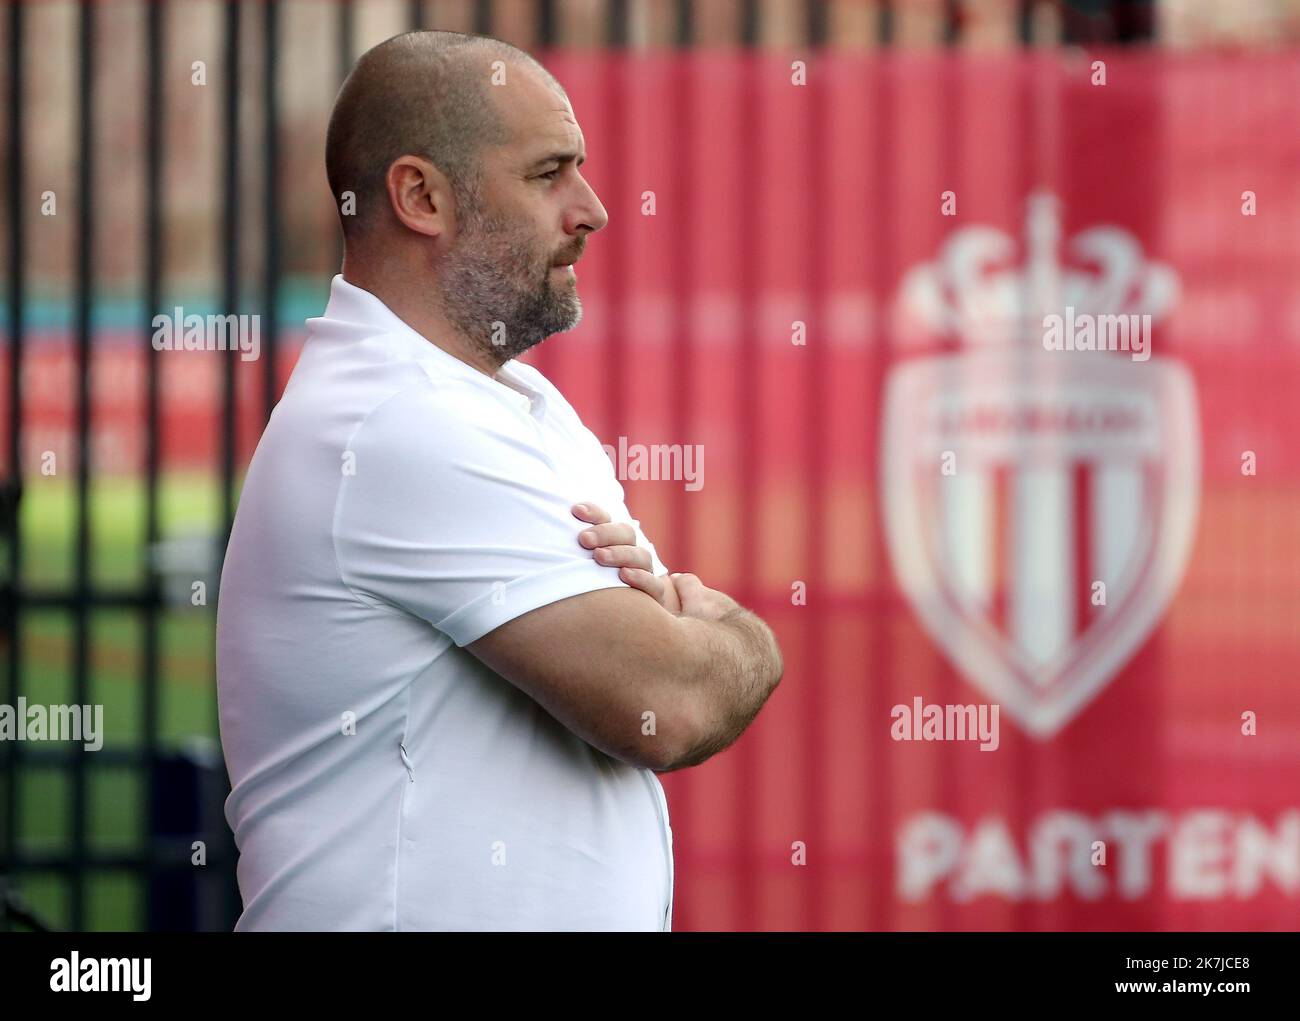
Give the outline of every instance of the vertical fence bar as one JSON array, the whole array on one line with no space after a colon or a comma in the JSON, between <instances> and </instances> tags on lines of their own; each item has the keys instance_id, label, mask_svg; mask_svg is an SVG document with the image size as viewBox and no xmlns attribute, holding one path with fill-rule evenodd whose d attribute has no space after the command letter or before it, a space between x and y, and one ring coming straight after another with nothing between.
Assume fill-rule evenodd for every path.
<instances>
[{"instance_id":1,"label":"vertical fence bar","mask_svg":"<svg viewBox=\"0 0 1300 1021\"><path fill-rule=\"evenodd\" d=\"M4 604L0 608L7 639L7 705L18 705L22 657L20 598L22 539L20 512L22 487L22 427L21 374L23 355L25 268L23 125L24 78L23 5L15 2L9 9L8 200L10 234L8 250L9 432L9 454L10 474L7 494L6 542L8 550L9 578L3 590ZM5 741L3 749L5 787L3 868L13 868L18 858L19 781L20 741ZM0 907L0 930L8 930L7 914Z\"/></svg>"},{"instance_id":2,"label":"vertical fence bar","mask_svg":"<svg viewBox=\"0 0 1300 1021\"><path fill-rule=\"evenodd\" d=\"M351 0L339 0L337 24L337 48L336 55L339 79L340 83L345 79L352 66L355 32L355 13Z\"/></svg>"},{"instance_id":3,"label":"vertical fence bar","mask_svg":"<svg viewBox=\"0 0 1300 1021\"><path fill-rule=\"evenodd\" d=\"M740 15L740 44L746 50L745 59L748 63L760 40L760 17L759 0L741 0Z\"/></svg>"},{"instance_id":4,"label":"vertical fence bar","mask_svg":"<svg viewBox=\"0 0 1300 1021\"><path fill-rule=\"evenodd\" d=\"M484 35L490 34L492 30L492 9L491 0L476 0L474 10L473 33Z\"/></svg>"},{"instance_id":5,"label":"vertical fence bar","mask_svg":"<svg viewBox=\"0 0 1300 1021\"><path fill-rule=\"evenodd\" d=\"M240 22L241 0L227 0L225 11L224 101L222 115L222 175L224 183L222 249L223 282L222 287L222 314L237 314L240 297L239 261L240 171L239 103L240 87ZM236 358L226 357L221 360L223 382L222 401L221 492L219 496L223 543L228 540L233 520L234 506L233 502L237 432L236 403Z\"/></svg>"},{"instance_id":6,"label":"vertical fence bar","mask_svg":"<svg viewBox=\"0 0 1300 1021\"><path fill-rule=\"evenodd\" d=\"M355 39L355 18L351 0L340 0L337 10L336 49L337 75L340 86L351 70ZM345 246L341 228L336 237L336 261L338 265L337 272L341 272ZM340 201L340 196L334 195L333 200L337 205Z\"/></svg>"},{"instance_id":7,"label":"vertical fence bar","mask_svg":"<svg viewBox=\"0 0 1300 1021\"><path fill-rule=\"evenodd\" d=\"M223 268L222 313L228 315L238 314L240 295L239 263L241 190L239 177L240 169L239 105L240 91L240 24L241 0L227 0L225 11L224 91L222 116L223 200L222 264ZM235 462L238 435L236 369L239 359L234 352L224 352L221 361L222 387L222 427L220 492L218 497L221 528L219 550L213 550L213 564L220 563L232 529L234 512ZM216 689L215 626L214 622L210 675L211 691ZM212 732L219 733L218 705L214 697L211 706Z\"/></svg>"},{"instance_id":8,"label":"vertical fence bar","mask_svg":"<svg viewBox=\"0 0 1300 1021\"><path fill-rule=\"evenodd\" d=\"M425 17L423 0L409 0L408 9L408 23L410 31L419 31L425 29Z\"/></svg>"},{"instance_id":9,"label":"vertical fence bar","mask_svg":"<svg viewBox=\"0 0 1300 1021\"><path fill-rule=\"evenodd\" d=\"M610 49L625 52L629 44L629 19L628 0L607 0L606 15L606 28L607 44Z\"/></svg>"},{"instance_id":10,"label":"vertical fence bar","mask_svg":"<svg viewBox=\"0 0 1300 1021\"><path fill-rule=\"evenodd\" d=\"M617 447L617 437L626 434L627 418L627 351L628 269L629 253L635 241L630 218L617 236L622 242L611 246L607 257L610 262L608 291L610 329L602 357L606 375L604 424L611 433L610 438ZM604 83L605 123L618 133L617 143L610 148L609 163L610 192L616 197L626 195L632 138L632 129L628 122L624 63L628 58L626 51L611 52L608 48L596 57L602 62ZM607 17L606 29L613 28ZM607 38L607 47L613 43Z\"/></svg>"},{"instance_id":11,"label":"vertical fence bar","mask_svg":"<svg viewBox=\"0 0 1300 1021\"><path fill-rule=\"evenodd\" d=\"M263 102L264 124L264 221L265 243L264 268L264 313L261 333L262 345L265 418L269 419L277 398L278 388L277 358L280 284L282 259L279 190L279 103L277 70L280 30L280 0L264 0Z\"/></svg>"},{"instance_id":12,"label":"vertical fence bar","mask_svg":"<svg viewBox=\"0 0 1300 1021\"><path fill-rule=\"evenodd\" d=\"M810 47L815 51L823 50L827 43L829 15L828 0L807 0L806 21L806 32Z\"/></svg>"},{"instance_id":13,"label":"vertical fence bar","mask_svg":"<svg viewBox=\"0 0 1300 1021\"><path fill-rule=\"evenodd\" d=\"M146 107L145 198L146 205L144 358L146 367L145 418L145 520L144 524L145 572L145 599L142 614L142 738L144 754L144 790L151 793L156 789L155 772L160 713L159 640L160 579L154 555L161 535L159 499L160 425L159 360L151 345L152 318L162 306L161 282L164 262L162 214L162 169L164 164L165 114L163 83L163 47L166 1L158 0L148 5L145 46L147 64ZM152 805L141 817L146 876L145 919L155 917L154 889L159 863L153 833Z\"/></svg>"},{"instance_id":14,"label":"vertical fence bar","mask_svg":"<svg viewBox=\"0 0 1300 1021\"><path fill-rule=\"evenodd\" d=\"M693 46L694 28L692 0L676 0L675 9L675 32L674 44L681 52L684 57Z\"/></svg>"},{"instance_id":15,"label":"vertical fence bar","mask_svg":"<svg viewBox=\"0 0 1300 1021\"><path fill-rule=\"evenodd\" d=\"M73 674L76 705L89 705L89 662L91 579L90 479L91 475L92 366L94 290L94 198L95 164L93 87L95 72L96 4L91 0L82 0L79 10L79 59L77 144L79 155L77 182L78 217L76 265L76 425L77 469ZM73 797L72 808L71 898L71 929L83 932L86 914L87 804L87 767L85 743L77 743L72 750Z\"/></svg>"},{"instance_id":16,"label":"vertical fence bar","mask_svg":"<svg viewBox=\"0 0 1300 1021\"><path fill-rule=\"evenodd\" d=\"M536 0L535 9L537 16L537 43L539 48L544 51L548 51L555 46L556 38L556 23L555 0Z\"/></svg>"}]
</instances>

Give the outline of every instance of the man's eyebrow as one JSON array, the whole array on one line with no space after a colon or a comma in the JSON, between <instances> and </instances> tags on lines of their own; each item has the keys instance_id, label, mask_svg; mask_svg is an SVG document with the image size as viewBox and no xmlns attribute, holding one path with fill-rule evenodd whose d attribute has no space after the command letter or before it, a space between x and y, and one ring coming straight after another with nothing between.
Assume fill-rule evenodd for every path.
<instances>
[{"instance_id":1,"label":"man's eyebrow","mask_svg":"<svg viewBox=\"0 0 1300 1021\"><path fill-rule=\"evenodd\" d=\"M585 162L586 157L575 152L556 152L540 158L536 160L531 164L529 169L534 169L551 162L565 163L576 159L576 165L580 167Z\"/></svg>"}]
</instances>

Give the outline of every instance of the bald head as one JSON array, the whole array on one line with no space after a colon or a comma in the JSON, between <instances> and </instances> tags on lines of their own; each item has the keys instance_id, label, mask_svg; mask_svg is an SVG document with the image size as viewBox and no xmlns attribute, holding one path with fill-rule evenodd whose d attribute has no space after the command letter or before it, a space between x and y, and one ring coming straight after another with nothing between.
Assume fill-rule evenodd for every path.
<instances>
[{"instance_id":1,"label":"bald head","mask_svg":"<svg viewBox=\"0 0 1300 1021\"><path fill-rule=\"evenodd\" d=\"M497 62L532 67L562 97L565 90L530 54L490 37L443 31L423 31L398 35L370 49L360 58L343 85L331 114L326 143L326 168L330 188L338 204L345 237L350 241L365 235L387 208L384 178L393 161L404 155L418 155L432 162L447 178L458 204L476 210L483 148L510 142L512 133L490 89ZM342 214L343 192L356 195L356 215Z\"/></svg>"},{"instance_id":2,"label":"bald head","mask_svg":"<svg viewBox=\"0 0 1300 1021\"><path fill-rule=\"evenodd\" d=\"M608 223L607 212L579 169L586 160L586 142L569 99L553 77L527 54L495 39L449 32L418 32L392 38L364 54L342 87L331 118L326 148L327 169L346 237L342 274L346 281L371 293L425 338L489 374L551 335L571 329L582 317L575 269L588 237ZM346 200L348 191L355 194L355 211Z\"/></svg>"}]
</instances>

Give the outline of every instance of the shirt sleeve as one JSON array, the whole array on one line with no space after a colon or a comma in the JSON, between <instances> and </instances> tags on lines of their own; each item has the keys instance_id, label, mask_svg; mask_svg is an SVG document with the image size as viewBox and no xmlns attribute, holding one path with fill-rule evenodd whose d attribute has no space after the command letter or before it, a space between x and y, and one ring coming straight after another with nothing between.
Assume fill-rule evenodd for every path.
<instances>
[{"instance_id":1,"label":"shirt sleeve","mask_svg":"<svg viewBox=\"0 0 1300 1021\"><path fill-rule=\"evenodd\" d=\"M584 524L571 513L572 504L532 422L480 394L465 389L417 386L392 397L370 414L349 443L352 473L343 475L334 522L334 546L342 579L359 597L393 605L426 620L462 647L529 610L585 592L624 586L616 568L600 565L576 539Z\"/></svg>"},{"instance_id":2,"label":"shirt sleeve","mask_svg":"<svg viewBox=\"0 0 1300 1021\"><path fill-rule=\"evenodd\" d=\"M610 495L602 505L608 512L612 521L629 523L635 531L637 545L647 550L652 560L651 574L662 577L670 572L662 561L653 543L649 540L641 526L640 521L632 516L626 505L626 495L612 460L597 436L584 426L579 426L579 441L587 445L603 468L601 473L605 489ZM520 371L528 373L530 381L546 390L548 399L565 407L575 422L580 422L580 418L557 388L531 366L522 366Z\"/></svg>"},{"instance_id":3,"label":"shirt sleeve","mask_svg":"<svg viewBox=\"0 0 1300 1021\"><path fill-rule=\"evenodd\" d=\"M639 521L635 519L629 519L635 531L637 539L637 545L643 547L649 552L652 562L651 573L660 577L669 573L669 569L661 560L654 545L646 536L642 529Z\"/></svg>"}]
</instances>

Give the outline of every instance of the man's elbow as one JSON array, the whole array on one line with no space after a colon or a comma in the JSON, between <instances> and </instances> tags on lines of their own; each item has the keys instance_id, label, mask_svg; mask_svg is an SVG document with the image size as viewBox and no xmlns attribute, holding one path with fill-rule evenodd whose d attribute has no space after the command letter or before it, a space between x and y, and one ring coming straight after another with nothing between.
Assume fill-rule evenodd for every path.
<instances>
[{"instance_id":1,"label":"man's elbow","mask_svg":"<svg viewBox=\"0 0 1300 1021\"><path fill-rule=\"evenodd\" d=\"M678 768L683 760L690 756L704 736L700 721L686 704L682 695L678 694L656 707L648 705L639 712L639 735L631 742L619 750L618 759L638 767L663 772Z\"/></svg>"},{"instance_id":2,"label":"man's elbow","mask_svg":"<svg viewBox=\"0 0 1300 1021\"><path fill-rule=\"evenodd\" d=\"M658 744L651 768L658 772L669 772L702 764L734 743L745 731L781 681L784 671L783 657L774 634L760 622L768 640L768 648L749 664L749 680L743 685L744 694L731 701L708 696L710 685L702 682L679 691L674 702L675 712L668 739Z\"/></svg>"},{"instance_id":3,"label":"man's elbow","mask_svg":"<svg viewBox=\"0 0 1300 1021\"><path fill-rule=\"evenodd\" d=\"M668 711L656 720L657 732L653 737L646 737L645 766L657 772L669 772L700 764L721 749L712 746L716 735L716 723L710 719L706 705L686 692L677 692Z\"/></svg>"}]
</instances>

